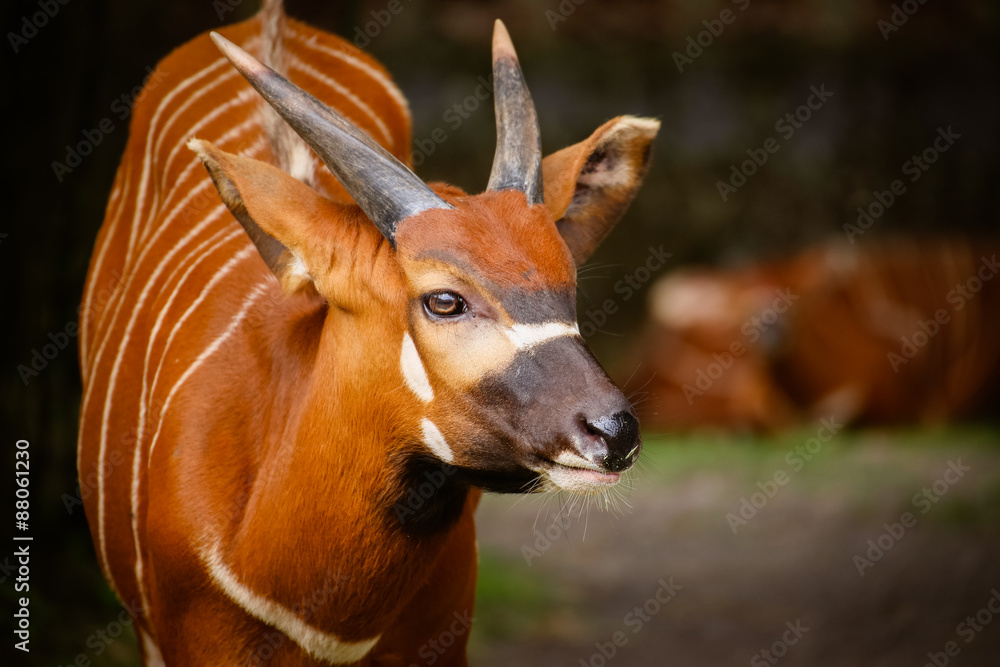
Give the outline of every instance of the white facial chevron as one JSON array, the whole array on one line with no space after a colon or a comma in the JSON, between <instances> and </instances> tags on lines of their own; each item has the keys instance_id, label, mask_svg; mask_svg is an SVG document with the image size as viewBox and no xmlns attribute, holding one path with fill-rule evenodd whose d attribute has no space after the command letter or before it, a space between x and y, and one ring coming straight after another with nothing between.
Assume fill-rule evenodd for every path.
<instances>
[{"instance_id":1,"label":"white facial chevron","mask_svg":"<svg viewBox=\"0 0 1000 667\"><path fill-rule=\"evenodd\" d=\"M520 350L525 350L557 337L574 335L580 336L579 329L577 323L553 322L549 322L541 324L515 324L505 331L510 341Z\"/></svg>"}]
</instances>

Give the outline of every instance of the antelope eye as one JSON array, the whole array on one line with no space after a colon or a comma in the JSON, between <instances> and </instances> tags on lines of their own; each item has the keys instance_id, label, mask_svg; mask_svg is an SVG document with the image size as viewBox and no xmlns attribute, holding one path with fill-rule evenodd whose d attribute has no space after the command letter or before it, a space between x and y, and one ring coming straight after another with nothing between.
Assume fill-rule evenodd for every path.
<instances>
[{"instance_id":1,"label":"antelope eye","mask_svg":"<svg viewBox=\"0 0 1000 667\"><path fill-rule=\"evenodd\" d=\"M454 292L444 291L429 294L424 297L424 305L425 309L430 315L438 317L455 317L467 312L468 306L465 300L458 294Z\"/></svg>"}]
</instances>

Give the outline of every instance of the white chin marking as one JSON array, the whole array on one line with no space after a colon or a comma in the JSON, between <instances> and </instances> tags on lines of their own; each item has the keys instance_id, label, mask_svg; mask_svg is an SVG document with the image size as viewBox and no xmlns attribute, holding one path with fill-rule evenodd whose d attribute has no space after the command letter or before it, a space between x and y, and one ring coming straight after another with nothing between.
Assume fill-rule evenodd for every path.
<instances>
[{"instance_id":1,"label":"white chin marking","mask_svg":"<svg viewBox=\"0 0 1000 667\"><path fill-rule=\"evenodd\" d=\"M403 339L400 364L403 376L409 388L420 398L427 403L434 398L433 390L418 352L408 332L406 332Z\"/></svg>"},{"instance_id":2,"label":"white chin marking","mask_svg":"<svg viewBox=\"0 0 1000 667\"><path fill-rule=\"evenodd\" d=\"M616 485L620 479L620 473L607 473L595 470L573 467L566 467L558 465L544 471L543 477L558 489L580 494L592 494L599 493Z\"/></svg>"},{"instance_id":3,"label":"white chin marking","mask_svg":"<svg viewBox=\"0 0 1000 667\"><path fill-rule=\"evenodd\" d=\"M580 336L579 329L577 323L555 322L549 322L541 324L515 324L506 330L507 338L520 350L525 350L552 339L565 336Z\"/></svg>"},{"instance_id":4,"label":"white chin marking","mask_svg":"<svg viewBox=\"0 0 1000 667\"><path fill-rule=\"evenodd\" d=\"M440 459L445 462L450 463L453 461L453 453L443 435L438 428L431 420L424 418L421 423L424 442L429 449Z\"/></svg>"}]
</instances>

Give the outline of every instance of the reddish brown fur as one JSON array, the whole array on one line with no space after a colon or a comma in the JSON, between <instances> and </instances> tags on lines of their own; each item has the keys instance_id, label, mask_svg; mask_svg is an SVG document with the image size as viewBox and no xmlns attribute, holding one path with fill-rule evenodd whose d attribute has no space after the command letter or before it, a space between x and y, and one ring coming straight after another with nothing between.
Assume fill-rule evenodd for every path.
<instances>
[{"instance_id":1,"label":"reddish brown fur","mask_svg":"<svg viewBox=\"0 0 1000 667\"><path fill-rule=\"evenodd\" d=\"M270 628L247 618L224 596L213 591L202 566L184 547L207 525L233 541L228 553L232 569L247 573L244 582L293 608L299 592L324 589L329 561L326 549L286 543L272 532L316 535L316 526L336 526L334 532L314 545L351 545L338 561L337 594L345 603L313 611L311 623L355 640L396 625L377 655L390 655L413 639L432 637L455 603L471 610L475 573L471 497L465 516L452 532L419 549L403 537L383 534L376 522L357 522L370 514L370 498L355 481L383 475L388 458L359 455L377 444L364 441L397 421L399 407L381 387L359 387L353 378L378 376L351 366L385 367L382 375L397 372L398 358L372 356L370 340L349 329L324 331L344 354L331 358L317 353L325 303L309 293L284 300L272 291L248 314L246 327L203 366L165 414L149 413L142 444L147 451L157 426L162 430L149 470L170 470L174 459L187 466L168 475L149 475L140 507L141 530L147 537L149 594L155 606L137 625L155 636L168 662L220 664L247 659L223 639L226 627L243 627L247 637L265 637ZM92 271L88 281L101 288L116 270L128 275L128 282L84 324L91 344L81 362L90 400L82 419L80 469L83 475L95 468L103 405L116 345L110 344L95 367L98 346L106 339L119 336L153 270L152 261L171 249L217 199L214 190L205 190L198 208L189 207L157 244L144 263L125 262L135 203L123 192L124 208L117 216L113 203L97 243L107 259ZM107 461L123 460L107 478L107 500L108 534L108 569L123 601L140 600L133 573L135 559L128 519L132 453L142 374L120 374L111 405L109 442ZM249 287L267 275L258 258L237 266L230 278L238 292L219 290L190 318L167 352L158 338L149 347L153 366L166 361L150 406L163 405L166 391L226 322ZM158 67L160 82L135 109L129 144L115 183L120 187L131 177L131 198L141 174L144 144L156 106L179 82L221 56L205 34L169 55ZM250 86L236 74L175 122L154 159L153 195L163 197L195 158L183 145L195 120ZM375 285L387 303L398 288L370 258L387 251L387 243L353 206L355 224L332 228L354 240L332 239L353 285ZM315 62L315 67L350 84L393 130L398 158L409 160L409 115L378 87L335 59ZM172 308L175 320L226 260L249 243L239 235L214 253L219 259L195 269ZM309 423L308 412L335 400L368 406L369 412L342 424L343 433L327 433L328 424ZM136 322L131 341L148 341L154 317L181 276L162 272L151 292L150 316ZM253 99L200 130L198 136L215 140L257 111L259 100ZM291 21L292 28L381 69L380 65L341 40ZM232 383L276 406L206 403L203 396L226 397ZM336 504L316 504L315 485L302 487L296 478L298 469L312 469ZM260 30L255 20L220 31L229 39L241 44ZM373 124L331 93L325 99L375 136ZM142 369L146 345L128 346L121 366ZM322 443L354 442L326 459L330 468L316 471ZM333 199L348 199L326 170L318 170L321 188ZM137 233L156 228L166 209L147 209ZM395 336L384 321L364 322L365 332L386 328L375 337ZM242 463L225 442L250 446L251 458ZM421 587L442 576L447 573L435 596L419 595ZM224 146L235 153L261 135L259 127L238 143ZM411 590L414 609L407 609L407 600L380 592ZM300 422L302 446L282 440ZM283 358L263 356L258 351L282 348L291 353ZM98 545L96 508L89 502L88 515ZM187 608L179 618L162 618L159 610ZM181 149L168 171L160 171L170 150ZM273 485L283 490L264 501L260 489ZM148 506L175 508L169 513L145 514ZM218 223L238 232L238 224L227 215ZM191 452L189 458L163 444L167 441ZM239 570L249 559L268 568ZM308 393L300 393L303 377L313 378ZM248 518L265 511L269 520L256 523ZM292 79L310 88L308 77L297 77L293 68ZM199 235L195 242L208 238L218 225ZM287 421L273 422L267 415L282 414ZM214 488L220 493L205 498L202 490ZM296 40L287 40L292 53L299 51ZM379 275L363 275L366 264ZM199 165L195 178L207 178ZM113 318L120 301L123 315ZM199 484L210 474L213 484ZM232 72L227 63L216 71ZM437 616L432 601L441 601Z\"/></svg>"},{"instance_id":2,"label":"reddish brown fur","mask_svg":"<svg viewBox=\"0 0 1000 667\"><path fill-rule=\"evenodd\" d=\"M288 610L317 630L350 642L383 637L358 665L404 664L416 659L420 647L452 625L454 613L472 613L476 571L473 514L480 492L470 489L459 519L448 530L416 539L386 519L386 487L402 473L401 462L414 451L422 410L403 394L398 343L407 322L407 289L396 253L324 168L316 170L315 192L271 166L233 156L254 151L258 161L277 163L260 123L252 122L242 136L226 137L232 129L259 116L261 102L226 62L168 102L185 80L222 58L206 34L173 52L158 67L157 83L135 108L129 139L88 275L80 359L85 386L78 467L83 478L98 466L105 441L102 489L85 503L92 533L109 580L125 602L149 601L136 626L158 646L168 665L245 663L277 631L249 614L217 586L204 559L213 544L240 584ZM464 227L461 233L430 211L420 227L401 227L400 239L417 249L447 242L478 271L497 283L550 289L575 283L571 252L558 238L552 210L518 208L516 193L489 194L474 200L447 186L437 190L455 202ZM409 163L409 115L379 83L356 68L303 46L294 33L383 69L344 41L290 20L285 37L288 52L348 86L391 130L386 139L358 105L291 68L290 78L341 112ZM316 286L284 294L236 220L223 207L197 157L183 146L193 135L219 146L213 154L239 188L243 203L264 230L280 236L309 266ZM271 665L314 664L310 656L280 632L282 643ZM139 475L136 529L145 568L138 580L132 523L133 460ZM234 43L247 45L261 30L253 20L219 31ZM93 299L117 271L127 278L106 305ZM437 664L463 666L466 632ZM326 602L302 609L303 597L326 590ZM166 120L202 90L204 94L165 129ZM246 100L199 126L240 93ZM578 173L552 173L553 181L575 182ZM225 83L209 89L210 80L224 76Z\"/></svg>"},{"instance_id":3,"label":"reddish brown fur","mask_svg":"<svg viewBox=\"0 0 1000 667\"><path fill-rule=\"evenodd\" d=\"M995 243L973 243L961 240L905 241L898 240L852 246L833 243L808 250L796 257L739 271L691 272L669 278L679 287L704 282L726 298L703 322L674 326L652 317L640 358L653 371L647 420L667 429L697 426L768 429L833 415L844 421L870 423L931 422L990 415L992 399L1000 388L1000 347L993 332L1000 323L997 307L1000 281L985 282L982 291L959 308L949 298L956 286L975 276L983 257L994 257ZM755 343L740 329L773 303L775 290L788 290L798 299ZM920 333L920 324L943 309L948 319L911 360L901 356L902 340ZM698 375L730 351L732 343L744 344L744 349L702 395L685 394L684 386L697 388ZM654 287L650 297L663 300L668 294Z\"/></svg>"},{"instance_id":4,"label":"reddish brown fur","mask_svg":"<svg viewBox=\"0 0 1000 667\"><path fill-rule=\"evenodd\" d=\"M518 287L530 290L575 287L575 266L566 244L558 234L552 214L542 205L525 210L523 194L513 191L485 193L474 198L451 199L456 211L432 210L421 215L420 223L402 228L398 238L407 256L419 258L441 247L447 247L452 255L500 287ZM492 248L490 254L481 252L484 247Z\"/></svg>"}]
</instances>

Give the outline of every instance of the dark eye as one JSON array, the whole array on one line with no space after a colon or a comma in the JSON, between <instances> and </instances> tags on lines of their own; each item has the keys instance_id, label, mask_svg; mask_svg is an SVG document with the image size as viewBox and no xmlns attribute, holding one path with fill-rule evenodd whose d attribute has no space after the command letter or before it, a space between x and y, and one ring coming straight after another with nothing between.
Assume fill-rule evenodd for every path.
<instances>
[{"instance_id":1,"label":"dark eye","mask_svg":"<svg viewBox=\"0 0 1000 667\"><path fill-rule=\"evenodd\" d=\"M433 316L442 317L455 317L468 311L468 306L465 300L457 293L445 291L428 294L424 298L424 305L427 312Z\"/></svg>"}]
</instances>

